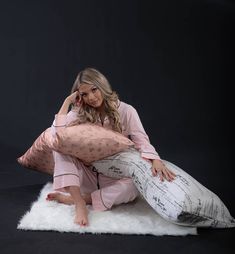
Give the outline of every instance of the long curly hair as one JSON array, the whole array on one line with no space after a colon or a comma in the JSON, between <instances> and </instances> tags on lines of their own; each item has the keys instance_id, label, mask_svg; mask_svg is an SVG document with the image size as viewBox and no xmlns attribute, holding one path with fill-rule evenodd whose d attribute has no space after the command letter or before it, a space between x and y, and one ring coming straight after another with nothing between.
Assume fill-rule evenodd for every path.
<instances>
[{"instance_id":1,"label":"long curly hair","mask_svg":"<svg viewBox=\"0 0 235 254\"><path fill-rule=\"evenodd\" d=\"M118 110L117 111L119 97L117 93L113 91L110 84L106 78L102 73L97 70L93 68L86 68L79 72L71 90L71 94L78 90L82 84L94 85L101 91L102 97L104 101L104 109L107 116L111 124L113 130L122 133L122 127L120 121L120 116ZM88 105L81 98L81 103L79 107L75 105L72 105L72 110L77 112L78 116L78 120L73 121L69 126L73 126L74 125L88 122L93 123L97 123L99 118L99 114L96 109Z\"/></svg>"}]
</instances>

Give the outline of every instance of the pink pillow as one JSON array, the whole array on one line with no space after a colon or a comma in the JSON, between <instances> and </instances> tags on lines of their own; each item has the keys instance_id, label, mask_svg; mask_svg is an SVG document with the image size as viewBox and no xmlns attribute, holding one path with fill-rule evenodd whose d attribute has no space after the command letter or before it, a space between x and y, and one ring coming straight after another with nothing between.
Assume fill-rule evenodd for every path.
<instances>
[{"instance_id":1,"label":"pink pillow","mask_svg":"<svg viewBox=\"0 0 235 254\"><path fill-rule=\"evenodd\" d=\"M81 160L86 164L99 160L117 153L135 145L131 140L119 133L94 124L81 124L75 126L67 127L62 129L56 133L56 138L52 139L51 128L46 129L35 141L31 147L27 150L25 154L18 158L17 161L23 166L41 171L46 173L53 174L54 162L52 150L68 155L74 156Z\"/></svg>"},{"instance_id":2,"label":"pink pillow","mask_svg":"<svg viewBox=\"0 0 235 254\"><path fill-rule=\"evenodd\" d=\"M27 168L33 169L36 170L53 175L54 167L54 161L51 147L52 141L51 128L49 128L40 134L40 135L35 141L33 144L21 157L17 158L18 163Z\"/></svg>"}]
</instances>

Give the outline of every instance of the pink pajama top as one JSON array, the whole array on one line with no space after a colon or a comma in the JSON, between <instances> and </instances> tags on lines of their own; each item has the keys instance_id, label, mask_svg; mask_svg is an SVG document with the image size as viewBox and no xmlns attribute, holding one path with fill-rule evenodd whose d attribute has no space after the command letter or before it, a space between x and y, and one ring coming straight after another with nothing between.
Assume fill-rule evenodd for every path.
<instances>
[{"instance_id":1,"label":"pink pajama top","mask_svg":"<svg viewBox=\"0 0 235 254\"><path fill-rule=\"evenodd\" d=\"M119 105L118 106L118 111L120 115L120 120L122 127L122 134L132 140L135 145L135 148L140 152L142 157L146 159L157 159L161 160L158 154L155 149L151 144L148 136L145 131L141 122L138 114L135 108L128 104L118 100ZM71 110L65 115L60 115L56 114L54 121L51 127L52 133L55 137L55 133L62 128L65 128L68 124L77 119L77 111ZM112 130L108 117L106 115L102 126L101 120L96 124Z\"/></svg>"}]
</instances>

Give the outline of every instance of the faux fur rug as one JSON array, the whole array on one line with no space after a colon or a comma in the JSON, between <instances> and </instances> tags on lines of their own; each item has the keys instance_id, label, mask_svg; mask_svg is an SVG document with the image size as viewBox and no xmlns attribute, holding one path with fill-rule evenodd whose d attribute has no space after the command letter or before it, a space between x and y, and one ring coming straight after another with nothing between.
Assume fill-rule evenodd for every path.
<instances>
[{"instance_id":1,"label":"faux fur rug","mask_svg":"<svg viewBox=\"0 0 235 254\"><path fill-rule=\"evenodd\" d=\"M71 206L58 203L54 201L47 201L46 198L47 194L52 191L52 183L47 183L42 189L38 198L31 206L30 210L22 217L16 229L27 230L52 230L62 232L74 232L83 233L87 232L96 234L101 233L137 234L166 235L197 235L197 228L179 226L171 223L161 218L148 204L143 198L139 197L133 202L117 206L108 211L101 212L93 211L91 206L87 206L89 211L88 216L89 222L89 226L85 227L81 227L73 222L74 220L75 212L74 205Z\"/></svg>"}]
</instances>

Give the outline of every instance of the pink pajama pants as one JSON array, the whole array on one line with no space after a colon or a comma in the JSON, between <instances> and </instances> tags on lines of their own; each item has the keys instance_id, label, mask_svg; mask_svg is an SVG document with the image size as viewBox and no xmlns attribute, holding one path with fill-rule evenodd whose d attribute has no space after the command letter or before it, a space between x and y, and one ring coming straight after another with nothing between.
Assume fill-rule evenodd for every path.
<instances>
[{"instance_id":1,"label":"pink pajama pants","mask_svg":"<svg viewBox=\"0 0 235 254\"><path fill-rule=\"evenodd\" d=\"M114 205L118 205L122 203L127 203L134 200L138 195L139 193L133 182L131 178L114 179L97 172L93 166L87 166L82 162L76 158L72 156L66 155L53 151L53 154L55 163L54 172L53 189L59 191L66 192L65 187L72 186L78 186L81 193L91 193L92 202L92 206L94 210L103 211L109 209Z\"/></svg>"}]
</instances>

